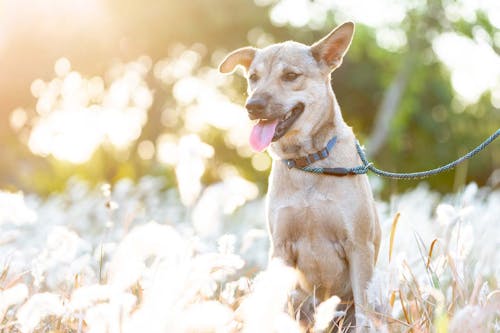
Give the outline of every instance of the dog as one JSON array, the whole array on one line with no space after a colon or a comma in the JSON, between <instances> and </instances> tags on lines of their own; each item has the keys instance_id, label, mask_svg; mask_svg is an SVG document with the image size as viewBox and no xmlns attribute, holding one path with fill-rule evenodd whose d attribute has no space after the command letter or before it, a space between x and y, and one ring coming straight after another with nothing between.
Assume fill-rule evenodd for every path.
<instances>
[{"instance_id":1,"label":"dog","mask_svg":"<svg viewBox=\"0 0 500 333\"><path fill-rule=\"evenodd\" d=\"M366 289L372 275L377 258L381 234L377 213L369 181L365 174L347 175L342 177L306 172L299 167L354 167L362 164L355 147L356 140L352 130L345 122L331 85L331 73L340 66L353 38L354 23L346 22L336 28L326 36L310 46L292 40L262 48L244 47L229 53L219 66L220 73L231 73L239 66L243 67L248 81L248 98L245 106L250 119L256 121L250 136L250 144L254 150L261 151L267 149L273 159L269 182L266 209L271 243L270 258L278 258L298 272L297 290L293 294L294 304L302 306L300 317L304 326L311 327L312 309L305 310L307 302L313 307L335 294L347 303L354 302L354 309L351 313L350 327L358 332L365 330L362 323L368 313Z\"/></svg>"}]
</instances>

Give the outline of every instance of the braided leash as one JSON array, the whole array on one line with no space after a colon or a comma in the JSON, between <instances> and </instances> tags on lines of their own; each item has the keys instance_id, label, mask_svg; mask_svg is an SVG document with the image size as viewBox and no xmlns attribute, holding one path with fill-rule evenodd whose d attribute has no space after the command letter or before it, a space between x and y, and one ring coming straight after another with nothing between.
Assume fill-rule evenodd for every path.
<instances>
[{"instance_id":1,"label":"braided leash","mask_svg":"<svg viewBox=\"0 0 500 333\"><path fill-rule=\"evenodd\" d=\"M500 128L497 131L475 148L463 156L452 162L440 167L426 171L407 173L398 173L381 170L375 167L373 163L369 162L363 149L357 140L356 144L356 148L363 165L352 168L317 168L306 166L308 167L297 168L307 172L337 176L364 174L370 171L379 176L396 179L421 179L429 177L454 168L454 167L477 154L496 139L500 134Z\"/></svg>"}]
</instances>

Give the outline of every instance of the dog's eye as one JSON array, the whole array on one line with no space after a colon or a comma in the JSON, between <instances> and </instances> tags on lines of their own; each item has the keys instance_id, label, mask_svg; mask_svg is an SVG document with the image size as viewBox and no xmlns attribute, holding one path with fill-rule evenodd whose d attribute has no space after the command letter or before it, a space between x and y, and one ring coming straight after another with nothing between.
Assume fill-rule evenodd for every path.
<instances>
[{"instance_id":1,"label":"dog's eye","mask_svg":"<svg viewBox=\"0 0 500 333\"><path fill-rule=\"evenodd\" d=\"M300 75L300 74L292 72L287 72L289 73L285 73L282 78L285 81L293 81L297 79Z\"/></svg>"},{"instance_id":2,"label":"dog's eye","mask_svg":"<svg viewBox=\"0 0 500 333\"><path fill-rule=\"evenodd\" d=\"M254 82L258 81L259 77L257 74L254 73L250 75L249 78L250 81Z\"/></svg>"}]
</instances>

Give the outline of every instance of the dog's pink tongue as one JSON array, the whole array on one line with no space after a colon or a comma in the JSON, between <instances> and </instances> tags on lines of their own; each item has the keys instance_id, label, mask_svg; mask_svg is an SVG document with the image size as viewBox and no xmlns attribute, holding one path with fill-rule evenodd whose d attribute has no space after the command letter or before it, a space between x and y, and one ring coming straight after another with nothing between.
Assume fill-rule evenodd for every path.
<instances>
[{"instance_id":1,"label":"dog's pink tongue","mask_svg":"<svg viewBox=\"0 0 500 333\"><path fill-rule=\"evenodd\" d=\"M275 130L278 124L279 119L272 121L261 121L253 127L250 137L249 141L252 148L257 151L261 151L268 147L271 142L275 132Z\"/></svg>"}]
</instances>

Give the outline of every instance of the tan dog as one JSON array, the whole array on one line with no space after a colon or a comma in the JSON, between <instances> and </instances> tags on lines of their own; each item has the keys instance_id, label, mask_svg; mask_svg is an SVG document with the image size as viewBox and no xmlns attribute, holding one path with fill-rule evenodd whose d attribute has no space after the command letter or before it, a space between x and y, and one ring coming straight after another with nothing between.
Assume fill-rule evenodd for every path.
<instances>
[{"instance_id":1,"label":"tan dog","mask_svg":"<svg viewBox=\"0 0 500 333\"><path fill-rule=\"evenodd\" d=\"M336 143L326 158L314 160L310 167L353 167L361 165L355 146L355 137L351 129L345 123L331 86L330 75L333 70L340 66L352 40L354 24L347 21L321 40L311 46L289 41L259 49L247 47L236 50L228 55L220 65L221 73L230 73L239 65L245 68L248 80L248 99L246 105L250 119L258 120L252 131L249 144L256 150L268 148L274 160L269 183L267 213L272 243L271 256L280 258L299 272L299 283L296 295L298 304L314 293L315 304L335 294L345 301L353 300L359 328L367 305L365 291L372 274L378 253L380 238L380 228L370 186L366 175L350 175L343 177L319 175L288 167L283 160L292 159L299 165L308 164L303 157L322 151L333 137L337 137ZM312 314L303 312L302 319Z\"/></svg>"}]
</instances>

